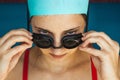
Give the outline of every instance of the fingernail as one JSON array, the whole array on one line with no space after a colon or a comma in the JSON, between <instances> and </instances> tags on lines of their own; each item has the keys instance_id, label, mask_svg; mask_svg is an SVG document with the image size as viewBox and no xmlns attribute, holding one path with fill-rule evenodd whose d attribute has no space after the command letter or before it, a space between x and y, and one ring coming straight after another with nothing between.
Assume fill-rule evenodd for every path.
<instances>
[{"instance_id":1,"label":"fingernail","mask_svg":"<svg viewBox=\"0 0 120 80\"><path fill-rule=\"evenodd\" d=\"M31 36L28 37L31 39L33 39L33 37Z\"/></svg>"},{"instance_id":2,"label":"fingernail","mask_svg":"<svg viewBox=\"0 0 120 80\"><path fill-rule=\"evenodd\" d=\"M83 32L82 36L84 37L85 35Z\"/></svg>"},{"instance_id":3,"label":"fingernail","mask_svg":"<svg viewBox=\"0 0 120 80\"><path fill-rule=\"evenodd\" d=\"M83 40L84 40L84 37L80 38Z\"/></svg>"},{"instance_id":4,"label":"fingernail","mask_svg":"<svg viewBox=\"0 0 120 80\"><path fill-rule=\"evenodd\" d=\"M30 38L33 39L32 35Z\"/></svg>"}]
</instances>

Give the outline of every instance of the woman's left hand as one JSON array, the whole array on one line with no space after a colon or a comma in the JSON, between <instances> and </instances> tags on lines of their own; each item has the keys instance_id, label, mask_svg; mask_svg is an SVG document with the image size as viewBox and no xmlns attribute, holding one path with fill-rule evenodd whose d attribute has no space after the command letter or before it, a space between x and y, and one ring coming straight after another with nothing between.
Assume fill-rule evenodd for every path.
<instances>
[{"instance_id":1,"label":"woman's left hand","mask_svg":"<svg viewBox=\"0 0 120 80\"><path fill-rule=\"evenodd\" d=\"M118 69L119 53L119 44L115 41L113 40L109 37L103 32L99 32L92 31L85 33L84 32L82 40L84 41L79 48L80 50L85 52L91 55L92 60L96 68L98 75L100 79L101 80L119 80L118 73ZM96 43L100 48L100 50L94 48L89 46L89 45L93 43Z\"/></svg>"}]
</instances>

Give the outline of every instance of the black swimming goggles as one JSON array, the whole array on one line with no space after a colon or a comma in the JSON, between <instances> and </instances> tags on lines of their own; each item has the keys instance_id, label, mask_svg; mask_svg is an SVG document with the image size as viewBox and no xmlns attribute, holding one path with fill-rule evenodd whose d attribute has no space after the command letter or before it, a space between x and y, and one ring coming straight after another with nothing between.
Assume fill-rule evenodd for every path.
<instances>
[{"instance_id":1,"label":"black swimming goggles","mask_svg":"<svg viewBox=\"0 0 120 80\"><path fill-rule=\"evenodd\" d=\"M71 49L76 47L80 45L83 41L81 40L82 36L83 38L82 33L72 35L68 35L64 36L61 40L61 46L57 47L54 46L54 40L51 36L42 34L33 33L33 43L37 46L41 48L51 48L49 47L56 48L60 48L65 47L63 48Z\"/></svg>"}]
</instances>

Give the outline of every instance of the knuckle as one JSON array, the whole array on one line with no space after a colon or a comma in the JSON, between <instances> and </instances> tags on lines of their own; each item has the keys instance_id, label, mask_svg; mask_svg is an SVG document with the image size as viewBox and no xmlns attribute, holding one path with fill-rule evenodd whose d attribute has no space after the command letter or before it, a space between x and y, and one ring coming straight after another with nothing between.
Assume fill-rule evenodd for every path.
<instances>
[{"instance_id":1,"label":"knuckle","mask_svg":"<svg viewBox=\"0 0 120 80\"><path fill-rule=\"evenodd\" d=\"M31 43L33 41L29 40L26 36L12 36L7 40L11 40L13 43L18 42L24 42Z\"/></svg>"},{"instance_id":2,"label":"knuckle","mask_svg":"<svg viewBox=\"0 0 120 80\"><path fill-rule=\"evenodd\" d=\"M114 44L117 46L119 46L119 43L118 42L113 40Z\"/></svg>"},{"instance_id":3,"label":"knuckle","mask_svg":"<svg viewBox=\"0 0 120 80\"><path fill-rule=\"evenodd\" d=\"M90 38L88 39L84 42L89 43L94 39Z\"/></svg>"},{"instance_id":4,"label":"knuckle","mask_svg":"<svg viewBox=\"0 0 120 80\"><path fill-rule=\"evenodd\" d=\"M26 29L22 28L18 29L22 31L28 32Z\"/></svg>"},{"instance_id":5,"label":"knuckle","mask_svg":"<svg viewBox=\"0 0 120 80\"><path fill-rule=\"evenodd\" d=\"M26 29L22 28L18 29L21 30L25 30L26 32Z\"/></svg>"},{"instance_id":6,"label":"knuckle","mask_svg":"<svg viewBox=\"0 0 120 80\"><path fill-rule=\"evenodd\" d=\"M103 35L107 35L103 32L99 32L99 34Z\"/></svg>"},{"instance_id":7,"label":"knuckle","mask_svg":"<svg viewBox=\"0 0 120 80\"><path fill-rule=\"evenodd\" d=\"M100 35L99 37L98 35L97 39L101 39Z\"/></svg>"},{"instance_id":8,"label":"knuckle","mask_svg":"<svg viewBox=\"0 0 120 80\"><path fill-rule=\"evenodd\" d=\"M96 31L93 31L93 30L89 32L89 34L96 33Z\"/></svg>"},{"instance_id":9,"label":"knuckle","mask_svg":"<svg viewBox=\"0 0 120 80\"><path fill-rule=\"evenodd\" d=\"M28 39L24 37L18 37L18 39L23 41Z\"/></svg>"},{"instance_id":10,"label":"knuckle","mask_svg":"<svg viewBox=\"0 0 120 80\"><path fill-rule=\"evenodd\" d=\"M16 37L12 36L7 39L9 40L13 40L14 42L15 38Z\"/></svg>"},{"instance_id":11,"label":"knuckle","mask_svg":"<svg viewBox=\"0 0 120 80\"><path fill-rule=\"evenodd\" d=\"M86 42L90 42L90 39L87 39L85 42L88 43Z\"/></svg>"},{"instance_id":12,"label":"knuckle","mask_svg":"<svg viewBox=\"0 0 120 80\"><path fill-rule=\"evenodd\" d=\"M19 29L19 31L26 35L29 35L31 33L25 29Z\"/></svg>"},{"instance_id":13,"label":"knuckle","mask_svg":"<svg viewBox=\"0 0 120 80\"><path fill-rule=\"evenodd\" d=\"M26 37L19 37L19 40L23 42L26 42L30 44L32 41L30 40Z\"/></svg>"},{"instance_id":14,"label":"knuckle","mask_svg":"<svg viewBox=\"0 0 120 80\"><path fill-rule=\"evenodd\" d=\"M12 34L16 33L16 30L12 30L8 33Z\"/></svg>"},{"instance_id":15,"label":"knuckle","mask_svg":"<svg viewBox=\"0 0 120 80\"><path fill-rule=\"evenodd\" d=\"M28 32L28 31L23 28L24 29L20 29L12 30L8 33L13 34L24 34Z\"/></svg>"},{"instance_id":16,"label":"knuckle","mask_svg":"<svg viewBox=\"0 0 120 80\"><path fill-rule=\"evenodd\" d=\"M98 40L96 41L102 41L102 39L99 35L96 39Z\"/></svg>"},{"instance_id":17,"label":"knuckle","mask_svg":"<svg viewBox=\"0 0 120 80\"><path fill-rule=\"evenodd\" d=\"M115 45L114 49L115 49L117 53L119 53L120 47L118 42L113 40L113 41Z\"/></svg>"},{"instance_id":18,"label":"knuckle","mask_svg":"<svg viewBox=\"0 0 120 80\"><path fill-rule=\"evenodd\" d=\"M16 36L12 36L7 40L11 40L13 42L20 40L23 40L23 37Z\"/></svg>"},{"instance_id":19,"label":"knuckle","mask_svg":"<svg viewBox=\"0 0 120 80\"><path fill-rule=\"evenodd\" d=\"M90 34L96 32L92 30L90 31L89 31L85 33L87 37L87 34Z\"/></svg>"},{"instance_id":20,"label":"knuckle","mask_svg":"<svg viewBox=\"0 0 120 80\"><path fill-rule=\"evenodd\" d=\"M91 39L88 39L88 43L89 42L93 41L93 38L89 38Z\"/></svg>"},{"instance_id":21,"label":"knuckle","mask_svg":"<svg viewBox=\"0 0 120 80\"><path fill-rule=\"evenodd\" d=\"M120 51L120 47L118 45L116 48L116 53L120 54L119 53Z\"/></svg>"}]
</instances>

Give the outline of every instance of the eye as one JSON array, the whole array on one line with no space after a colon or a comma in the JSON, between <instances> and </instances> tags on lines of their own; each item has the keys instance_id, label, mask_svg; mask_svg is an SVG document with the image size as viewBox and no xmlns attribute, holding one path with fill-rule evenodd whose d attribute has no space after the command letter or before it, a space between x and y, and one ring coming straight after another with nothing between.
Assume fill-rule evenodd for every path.
<instances>
[{"instance_id":1,"label":"eye","mask_svg":"<svg viewBox=\"0 0 120 80\"><path fill-rule=\"evenodd\" d=\"M37 31L41 34L45 34L45 35L49 34L49 32L45 30L39 30Z\"/></svg>"},{"instance_id":2,"label":"eye","mask_svg":"<svg viewBox=\"0 0 120 80\"><path fill-rule=\"evenodd\" d=\"M66 35L71 35L76 34L76 31L70 31L72 32L67 32Z\"/></svg>"}]
</instances>

